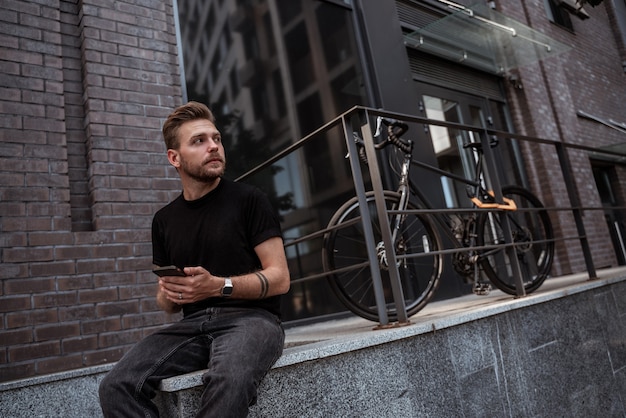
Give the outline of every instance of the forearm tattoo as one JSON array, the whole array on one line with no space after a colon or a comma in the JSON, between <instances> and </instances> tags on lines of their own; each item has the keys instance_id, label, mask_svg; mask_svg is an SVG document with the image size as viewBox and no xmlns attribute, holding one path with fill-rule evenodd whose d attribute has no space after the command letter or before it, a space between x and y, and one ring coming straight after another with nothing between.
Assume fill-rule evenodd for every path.
<instances>
[{"instance_id":1,"label":"forearm tattoo","mask_svg":"<svg viewBox=\"0 0 626 418\"><path fill-rule=\"evenodd\" d=\"M255 273L259 279L261 287L260 296L259 294L259 299L262 299L266 297L268 293L269 287L269 282L268 280L264 274L260 272Z\"/></svg>"}]
</instances>

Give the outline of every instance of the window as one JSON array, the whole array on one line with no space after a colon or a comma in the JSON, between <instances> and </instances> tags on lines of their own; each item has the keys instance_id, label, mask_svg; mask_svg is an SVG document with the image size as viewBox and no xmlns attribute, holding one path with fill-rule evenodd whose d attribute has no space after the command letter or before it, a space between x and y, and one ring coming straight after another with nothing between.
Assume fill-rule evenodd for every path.
<instances>
[{"instance_id":1,"label":"window","mask_svg":"<svg viewBox=\"0 0 626 418\"><path fill-rule=\"evenodd\" d=\"M575 0L544 0L548 17L550 21L566 29L573 31L574 29L570 14L572 14L582 19L586 19L590 17L582 7L578 7Z\"/></svg>"}]
</instances>

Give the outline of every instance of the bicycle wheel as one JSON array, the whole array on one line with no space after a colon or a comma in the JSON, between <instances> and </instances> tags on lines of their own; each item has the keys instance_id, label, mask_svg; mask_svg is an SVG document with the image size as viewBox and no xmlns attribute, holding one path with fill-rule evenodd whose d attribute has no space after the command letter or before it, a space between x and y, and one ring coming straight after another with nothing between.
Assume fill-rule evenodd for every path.
<instances>
[{"instance_id":1,"label":"bicycle wheel","mask_svg":"<svg viewBox=\"0 0 626 418\"><path fill-rule=\"evenodd\" d=\"M372 279L371 269L369 264L351 269L350 267L368 262L365 238L358 199L355 197L344 204L335 214L329 223L328 227L346 224L326 234L324 239L323 263L325 271L344 269L328 276L330 287L342 303L355 314L372 321L379 320ZM408 316L413 315L425 306L437 288L442 268L442 254L430 254L440 248L439 239L427 217L421 214L408 214L403 217L395 242L398 269ZM386 254L376 210L375 199L372 191L366 194L374 235L385 298L386 311L390 321L396 321L398 317L393 297ZM398 209L399 193L387 191L385 195L386 207L390 210ZM401 256L418 253L419 257L405 258ZM416 209L411 203L407 209ZM398 215L389 215L392 220Z\"/></svg>"},{"instance_id":2,"label":"bicycle wheel","mask_svg":"<svg viewBox=\"0 0 626 418\"><path fill-rule=\"evenodd\" d=\"M540 209L533 211L518 210L506 212L511 228L513 241L516 245L515 250L519 264L526 293L530 293L538 289L549 275L554 255L553 228L548 214L540 200L529 191L523 188L515 186L508 186L503 188L503 195L508 198L513 199L519 209ZM507 251L504 247L502 249L486 250L481 261L481 267L491 282L498 288L504 292L513 295L517 295L514 276ZM499 245L505 242L501 226L499 213L486 212L479 215L477 229L478 234L477 241L478 245Z\"/></svg>"}]
</instances>

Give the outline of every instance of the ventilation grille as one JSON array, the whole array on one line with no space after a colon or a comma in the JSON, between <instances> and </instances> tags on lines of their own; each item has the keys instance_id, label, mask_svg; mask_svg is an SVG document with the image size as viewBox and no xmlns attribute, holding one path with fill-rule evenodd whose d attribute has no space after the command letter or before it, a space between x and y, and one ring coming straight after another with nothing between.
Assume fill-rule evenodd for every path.
<instances>
[{"instance_id":1,"label":"ventilation grille","mask_svg":"<svg viewBox=\"0 0 626 418\"><path fill-rule=\"evenodd\" d=\"M410 67L413 76L416 80L452 89L461 91L481 97L498 100L503 100L504 96L500 86L500 78L496 76L481 72L465 66L457 64L407 47Z\"/></svg>"}]
</instances>

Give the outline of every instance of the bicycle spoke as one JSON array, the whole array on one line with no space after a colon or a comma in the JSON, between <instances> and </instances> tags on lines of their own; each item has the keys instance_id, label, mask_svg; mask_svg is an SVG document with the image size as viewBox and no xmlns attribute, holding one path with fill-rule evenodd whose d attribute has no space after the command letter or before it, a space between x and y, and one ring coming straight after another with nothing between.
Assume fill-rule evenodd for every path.
<instances>
[{"instance_id":1,"label":"bicycle spoke","mask_svg":"<svg viewBox=\"0 0 626 418\"><path fill-rule=\"evenodd\" d=\"M503 194L507 197L513 199L520 210L505 213L511 228L516 257L520 268L525 290L528 294L537 289L547 277L552 264L554 245L551 241L553 234L547 211L540 209L544 207L539 200L527 190L516 186L503 187ZM509 294L516 294L516 274L513 270L508 251L504 249L484 251L481 262L484 272L495 286ZM500 224L500 214L492 213L483 215L479 218L478 233L478 245L497 245L505 242L502 228ZM522 209L533 209L527 211Z\"/></svg>"},{"instance_id":2,"label":"bicycle spoke","mask_svg":"<svg viewBox=\"0 0 626 418\"><path fill-rule=\"evenodd\" d=\"M413 315L427 303L436 289L441 271L441 255L431 255L424 257L407 259L402 257L407 254L424 253L424 242L429 252L439 248L439 241L430 224L419 215L404 215L401 227L397 232L394 248L397 256L397 265L408 315ZM362 225L357 223L345 228L340 227L341 223L351 221L360 216L360 208L357 200L353 199L345 204L330 221L329 228L340 225L325 237L324 250L324 266L327 271L348 267L368 260L366 242ZM377 320L378 316L375 293L370 269L364 268L354 272L331 275L328 280L331 287L339 299L354 313L368 319ZM383 242L373 194L367 196L371 218L374 242L378 258L376 267L380 268L385 305L390 321L397 317L388 269L394 267L387 264L387 250ZM397 194L387 192L385 197L388 210L396 210L399 201ZM396 215L392 215L390 221L393 228Z\"/></svg>"}]
</instances>

